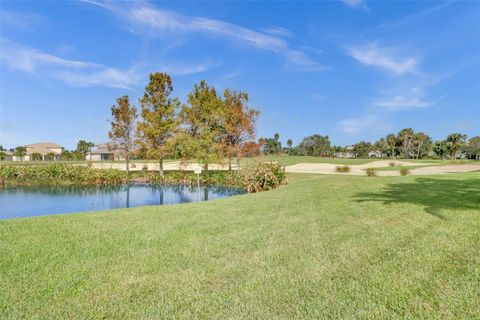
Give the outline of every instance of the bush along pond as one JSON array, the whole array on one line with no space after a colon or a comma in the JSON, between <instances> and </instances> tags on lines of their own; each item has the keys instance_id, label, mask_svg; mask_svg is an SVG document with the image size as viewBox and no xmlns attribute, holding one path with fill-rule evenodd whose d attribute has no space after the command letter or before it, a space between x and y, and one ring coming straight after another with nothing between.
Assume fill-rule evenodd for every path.
<instances>
[{"instance_id":1,"label":"bush along pond","mask_svg":"<svg viewBox=\"0 0 480 320\"><path fill-rule=\"evenodd\" d=\"M286 183L286 177L284 168L277 164L259 162L252 164L240 172L236 171L210 171L200 174L197 182L197 175L190 171L166 171L163 176L156 172L136 172L130 175L122 171L113 169L94 169L89 167L67 164L54 164L38 166L0 166L0 181L3 187L0 191L0 219L24 217L51 214L112 209L148 205L161 205L211 200L251 192L256 192L273 189Z\"/></svg>"}]
</instances>

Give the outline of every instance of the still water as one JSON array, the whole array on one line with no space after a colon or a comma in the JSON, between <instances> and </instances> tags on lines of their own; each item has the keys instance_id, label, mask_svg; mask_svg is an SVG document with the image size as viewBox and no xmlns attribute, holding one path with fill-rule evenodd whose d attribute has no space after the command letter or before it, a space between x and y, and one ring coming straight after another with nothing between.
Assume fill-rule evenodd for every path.
<instances>
[{"instance_id":1,"label":"still water","mask_svg":"<svg viewBox=\"0 0 480 320\"><path fill-rule=\"evenodd\" d=\"M146 205L161 205L183 203L211 200L246 193L241 188L221 187L208 187L172 186L136 184L119 186L87 187L74 186L62 187L56 186L52 187L44 186L8 188L0 191L0 219L36 216L51 214L112 209L117 208L125 208Z\"/></svg>"}]
</instances>

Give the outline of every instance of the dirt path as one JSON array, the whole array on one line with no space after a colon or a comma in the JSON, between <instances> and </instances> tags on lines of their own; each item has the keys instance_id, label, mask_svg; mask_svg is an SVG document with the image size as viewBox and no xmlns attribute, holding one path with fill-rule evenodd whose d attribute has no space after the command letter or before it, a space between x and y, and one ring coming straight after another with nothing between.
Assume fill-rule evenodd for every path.
<instances>
[{"instance_id":1,"label":"dirt path","mask_svg":"<svg viewBox=\"0 0 480 320\"><path fill-rule=\"evenodd\" d=\"M286 167L286 172L295 173L305 173L328 174L355 175L366 175L365 169L370 168L377 168L388 167L391 161L385 160L379 160L360 165L349 165L351 171L347 173L340 173L336 172L337 164L321 163L301 163L289 166ZM425 167L410 169L410 175L421 175L442 174L466 172L476 171L480 171L480 164L445 165L438 165L438 163L430 162L422 162L422 163L403 161L394 161L396 166L408 166L425 165ZM377 176L398 176L401 174L397 169L392 171L377 171Z\"/></svg>"}]
</instances>

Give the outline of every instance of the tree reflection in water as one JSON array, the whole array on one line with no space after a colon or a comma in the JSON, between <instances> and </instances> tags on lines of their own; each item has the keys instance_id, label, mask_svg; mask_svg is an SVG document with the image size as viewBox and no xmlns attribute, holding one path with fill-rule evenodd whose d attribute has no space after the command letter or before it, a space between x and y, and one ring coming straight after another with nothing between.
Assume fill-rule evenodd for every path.
<instances>
[{"instance_id":1,"label":"tree reflection in water","mask_svg":"<svg viewBox=\"0 0 480 320\"><path fill-rule=\"evenodd\" d=\"M8 188L0 191L0 219L62 213L88 211L133 207L145 205L161 205L211 200L230 196L245 193L242 189L236 188L213 186L201 186L200 189L196 186L172 185L161 185L131 184L116 186L44 186Z\"/></svg>"}]
</instances>

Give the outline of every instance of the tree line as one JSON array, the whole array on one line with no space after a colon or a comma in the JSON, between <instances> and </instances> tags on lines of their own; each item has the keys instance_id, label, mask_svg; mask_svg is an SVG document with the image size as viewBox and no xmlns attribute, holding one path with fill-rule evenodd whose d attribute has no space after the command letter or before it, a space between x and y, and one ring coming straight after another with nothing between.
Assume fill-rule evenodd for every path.
<instances>
[{"instance_id":1,"label":"tree line","mask_svg":"<svg viewBox=\"0 0 480 320\"><path fill-rule=\"evenodd\" d=\"M273 138L261 138L259 141L265 154L278 154L282 153L292 155L326 157L368 157L370 152L375 152L376 156L383 157L410 159L418 159L428 157L432 157L456 159L462 154L469 158L480 160L480 136L474 136L467 140L467 135L459 133L452 133L442 140L433 141L429 135L423 132L416 132L410 128L406 128L395 134L391 133L375 142L360 141L350 146L340 146L332 145L328 135L324 135L316 134L305 137L299 144L294 147L291 139L287 139L287 147L282 147L279 134L277 132Z\"/></svg>"}]
</instances>

